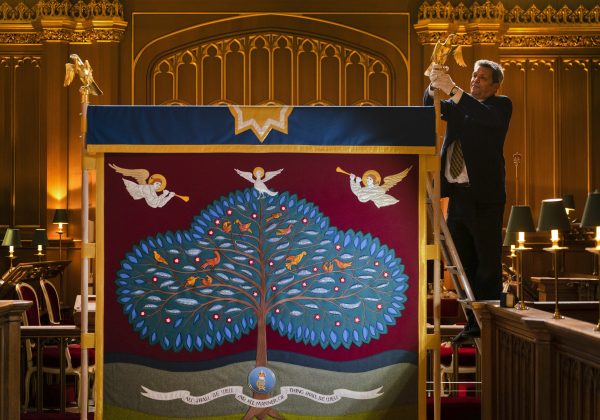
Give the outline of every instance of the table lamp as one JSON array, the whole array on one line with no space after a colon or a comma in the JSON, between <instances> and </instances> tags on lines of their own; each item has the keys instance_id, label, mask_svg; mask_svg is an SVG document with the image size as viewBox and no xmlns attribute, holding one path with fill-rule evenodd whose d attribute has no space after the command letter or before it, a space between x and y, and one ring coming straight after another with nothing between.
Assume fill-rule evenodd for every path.
<instances>
[{"instance_id":1,"label":"table lamp","mask_svg":"<svg viewBox=\"0 0 600 420\"><path fill-rule=\"evenodd\" d=\"M575 209L575 203L573 194L566 194L562 196L563 202L564 207L567 214L567 217L571 223L574 220L571 220L570 215Z\"/></svg>"},{"instance_id":2,"label":"table lamp","mask_svg":"<svg viewBox=\"0 0 600 420\"><path fill-rule=\"evenodd\" d=\"M37 253L34 255L38 256L38 260L42 262L42 258L45 254L42 252L44 247L47 247L48 241L46 229L36 229L33 234L32 245L37 248Z\"/></svg>"},{"instance_id":3,"label":"table lamp","mask_svg":"<svg viewBox=\"0 0 600 420\"><path fill-rule=\"evenodd\" d=\"M62 245L63 225L68 224L68 214L66 209L56 209L54 215L52 223L58 225L59 245L59 260L62 260Z\"/></svg>"},{"instance_id":4,"label":"table lamp","mask_svg":"<svg viewBox=\"0 0 600 420\"><path fill-rule=\"evenodd\" d=\"M535 228L530 207L525 205L516 205L512 206L506 230L506 235L516 234L516 246L514 250L517 256L517 278L519 303L516 308L522 310L528 309L524 302L523 283L523 261L522 252L531 249L524 246L525 244L525 232L534 232Z\"/></svg>"},{"instance_id":5,"label":"table lamp","mask_svg":"<svg viewBox=\"0 0 600 420\"><path fill-rule=\"evenodd\" d=\"M561 198L550 199L542 200L537 229L539 231L550 231L552 246L543 249L553 254L554 272L554 282L555 304L554 319L560 319L564 317L559 313L558 285L558 264L557 253L568 248L559 246L559 231L569 231L570 225L563 202Z\"/></svg>"},{"instance_id":6,"label":"table lamp","mask_svg":"<svg viewBox=\"0 0 600 420\"><path fill-rule=\"evenodd\" d=\"M596 233L595 239L596 243L595 247L586 248L586 251L596 254L596 258L598 261L598 274L600 277L600 190L596 190L596 191L589 193L586 202L581 222L581 227L586 228L596 228ZM596 331L600 331L600 313L598 323L594 329ZM599 308L600 306L600 299L599 301Z\"/></svg>"},{"instance_id":7,"label":"table lamp","mask_svg":"<svg viewBox=\"0 0 600 420\"><path fill-rule=\"evenodd\" d=\"M2 246L9 246L9 253L8 257L10 260L10 270L14 269L13 268L13 261L16 257L14 254L14 249L20 247L21 247L20 231L17 229L7 228L4 238L2 242Z\"/></svg>"},{"instance_id":8,"label":"table lamp","mask_svg":"<svg viewBox=\"0 0 600 420\"><path fill-rule=\"evenodd\" d=\"M511 268L514 272L516 269L514 261L517 256L515 252L515 249L517 245L518 232L510 232L506 231L505 236L503 243L503 247L510 247L510 253L508 256L511 260Z\"/></svg>"}]
</instances>

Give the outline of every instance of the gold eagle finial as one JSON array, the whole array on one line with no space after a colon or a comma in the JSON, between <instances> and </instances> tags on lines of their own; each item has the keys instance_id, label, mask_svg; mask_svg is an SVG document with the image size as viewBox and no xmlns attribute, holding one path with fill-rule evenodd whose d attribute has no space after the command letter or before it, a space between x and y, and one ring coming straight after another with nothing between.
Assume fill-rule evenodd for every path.
<instances>
[{"instance_id":1,"label":"gold eagle finial","mask_svg":"<svg viewBox=\"0 0 600 420\"><path fill-rule=\"evenodd\" d=\"M449 34L447 38L442 42L438 40L433 50L431 57L431 63L425 72L426 77L429 75L434 66L440 66L444 67L447 60L450 55L453 55L457 64L462 67L466 67L466 63L464 61L462 53L462 47L457 44L452 44L452 39L457 35L453 34Z\"/></svg>"},{"instance_id":2,"label":"gold eagle finial","mask_svg":"<svg viewBox=\"0 0 600 420\"><path fill-rule=\"evenodd\" d=\"M92 69L88 61L83 62L77 54L71 54L70 58L74 63L66 63L66 73L65 75L64 86L70 85L76 74L78 75L82 84L80 92L98 96L104 94L92 77Z\"/></svg>"}]
</instances>

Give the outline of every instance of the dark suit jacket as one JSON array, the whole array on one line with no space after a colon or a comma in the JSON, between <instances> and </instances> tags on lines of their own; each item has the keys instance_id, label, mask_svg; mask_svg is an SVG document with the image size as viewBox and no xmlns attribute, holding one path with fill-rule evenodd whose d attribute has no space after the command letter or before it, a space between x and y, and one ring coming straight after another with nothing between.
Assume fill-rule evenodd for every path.
<instances>
[{"instance_id":1,"label":"dark suit jacket","mask_svg":"<svg viewBox=\"0 0 600 420\"><path fill-rule=\"evenodd\" d=\"M446 159L446 153L449 145L456 140L460 140L471 187L473 195L479 202L492 203L505 203L506 199L505 184L505 165L503 153L503 147L512 112L512 102L507 96L491 96L481 103L465 91L457 104L450 100L441 101L441 109L442 119L448 121L441 156L441 197L449 197L452 193L452 184L447 182L445 175ZM423 99L425 105L433 105L433 96L427 88Z\"/></svg>"}]
</instances>

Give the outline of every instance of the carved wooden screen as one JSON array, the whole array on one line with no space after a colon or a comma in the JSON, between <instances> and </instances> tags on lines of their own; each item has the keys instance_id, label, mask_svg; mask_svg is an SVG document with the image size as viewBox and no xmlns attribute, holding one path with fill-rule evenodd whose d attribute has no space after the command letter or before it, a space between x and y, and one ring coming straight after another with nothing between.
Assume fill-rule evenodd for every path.
<instances>
[{"instance_id":1,"label":"carved wooden screen","mask_svg":"<svg viewBox=\"0 0 600 420\"><path fill-rule=\"evenodd\" d=\"M186 22L168 28L162 36L150 36L151 28L157 25L170 26L161 14L144 13L135 15L131 25L134 35L132 46L132 95L134 104L225 104L358 105L408 105L410 93L410 70L408 64L410 48L410 23L408 13L376 14L357 22L355 14L337 14L331 17L268 13L242 16L226 14L218 19L192 13L181 18Z\"/></svg>"},{"instance_id":2,"label":"carved wooden screen","mask_svg":"<svg viewBox=\"0 0 600 420\"><path fill-rule=\"evenodd\" d=\"M390 105L390 69L382 58L354 48L315 38L271 32L241 36L206 42L169 53L154 65L150 73L150 86L153 104L208 104L223 103L246 104L266 104L270 103L316 105Z\"/></svg>"}]
</instances>

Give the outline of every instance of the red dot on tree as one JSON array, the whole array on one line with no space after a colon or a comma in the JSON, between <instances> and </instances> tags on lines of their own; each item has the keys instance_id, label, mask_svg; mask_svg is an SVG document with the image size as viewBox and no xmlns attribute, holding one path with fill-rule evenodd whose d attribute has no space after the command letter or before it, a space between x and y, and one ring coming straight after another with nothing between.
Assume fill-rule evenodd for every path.
<instances>
[{"instance_id":1,"label":"red dot on tree","mask_svg":"<svg viewBox=\"0 0 600 420\"><path fill-rule=\"evenodd\" d=\"M252 213L251 217L254 219L255 219L259 216L255 213Z\"/></svg>"},{"instance_id":2,"label":"red dot on tree","mask_svg":"<svg viewBox=\"0 0 600 420\"><path fill-rule=\"evenodd\" d=\"M226 213L228 214L226 215L230 215L234 212L230 209L227 209Z\"/></svg>"},{"instance_id":3,"label":"red dot on tree","mask_svg":"<svg viewBox=\"0 0 600 420\"><path fill-rule=\"evenodd\" d=\"M318 268L317 267L313 267L313 272L317 272L318 270Z\"/></svg>"},{"instance_id":4,"label":"red dot on tree","mask_svg":"<svg viewBox=\"0 0 600 420\"><path fill-rule=\"evenodd\" d=\"M230 317L229 316L226 320L227 323L231 323L232 322L232 318Z\"/></svg>"},{"instance_id":5,"label":"red dot on tree","mask_svg":"<svg viewBox=\"0 0 600 420\"><path fill-rule=\"evenodd\" d=\"M200 262L200 257L196 256L198 257L195 257L195 260L194 258L195 262Z\"/></svg>"},{"instance_id":6,"label":"red dot on tree","mask_svg":"<svg viewBox=\"0 0 600 420\"><path fill-rule=\"evenodd\" d=\"M214 236L214 232L212 229L208 231L208 235L212 236L213 234Z\"/></svg>"},{"instance_id":7,"label":"red dot on tree","mask_svg":"<svg viewBox=\"0 0 600 420\"><path fill-rule=\"evenodd\" d=\"M214 314L213 317L214 320L217 320L221 317L217 314Z\"/></svg>"},{"instance_id":8,"label":"red dot on tree","mask_svg":"<svg viewBox=\"0 0 600 420\"><path fill-rule=\"evenodd\" d=\"M154 282L157 282L158 280L158 279L156 276L152 278L153 283Z\"/></svg>"},{"instance_id":9,"label":"red dot on tree","mask_svg":"<svg viewBox=\"0 0 600 420\"><path fill-rule=\"evenodd\" d=\"M308 222L308 218L304 217L306 218L302 218L302 222L303 224L307 224Z\"/></svg>"},{"instance_id":10,"label":"red dot on tree","mask_svg":"<svg viewBox=\"0 0 600 420\"><path fill-rule=\"evenodd\" d=\"M251 259L247 262L251 265L255 264L254 263L254 260Z\"/></svg>"},{"instance_id":11,"label":"red dot on tree","mask_svg":"<svg viewBox=\"0 0 600 420\"><path fill-rule=\"evenodd\" d=\"M271 266L275 265L274 264L274 262L273 261L269 261L268 265Z\"/></svg>"},{"instance_id":12,"label":"red dot on tree","mask_svg":"<svg viewBox=\"0 0 600 420\"><path fill-rule=\"evenodd\" d=\"M383 307L383 305L381 304L377 304L376 306L378 310L381 310Z\"/></svg>"},{"instance_id":13,"label":"red dot on tree","mask_svg":"<svg viewBox=\"0 0 600 420\"><path fill-rule=\"evenodd\" d=\"M345 277L341 277L340 280L341 283L345 283L346 280Z\"/></svg>"},{"instance_id":14,"label":"red dot on tree","mask_svg":"<svg viewBox=\"0 0 600 420\"><path fill-rule=\"evenodd\" d=\"M278 308L276 308L275 311L275 313L279 314L280 313L280 309Z\"/></svg>"},{"instance_id":15,"label":"red dot on tree","mask_svg":"<svg viewBox=\"0 0 600 420\"><path fill-rule=\"evenodd\" d=\"M335 286L334 289L335 292L338 292L339 291L339 287L337 286Z\"/></svg>"},{"instance_id":16,"label":"red dot on tree","mask_svg":"<svg viewBox=\"0 0 600 420\"><path fill-rule=\"evenodd\" d=\"M304 281L302 284L303 287L306 287L307 285L306 281L305 283Z\"/></svg>"},{"instance_id":17,"label":"red dot on tree","mask_svg":"<svg viewBox=\"0 0 600 420\"><path fill-rule=\"evenodd\" d=\"M335 324L335 326L339 327L341 324L341 322L340 321L336 321Z\"/></svg>"},{"instance_id":18,"label":"red dot on tree","mask_svg":"<svg viewBox=\"0 0 600 420\"><path fill-rule=\"evenodd\" d=\"M359 323L360 322L360 318L359 317L355 317L354 320L355 323Z\"/></svg>"},{"instance_id":19,"label":"red dot on tree","mask_svg":"<svg viewBox=\"0 0 600 420\"><path fill-rule=\"evenodd\" d=\"M272 291L276 291L277 289L277 287L275 286L273 286L271 287Z\"/></svg>"},{"instance_id":20,"label":"red dot on tree","mask_svg":"<svg viewBox=\"0 0 600 420\"><path fill-rule=\"evenodd\" d=\"M165 320L166 323L169 324L173 321L172 320L170 317L166 317Z\"/></svg>"},{"instance_id":21,"label":"red dot on tree","mask_svg":"<svg viewBox=\"0 0 600 420\"><path fill-rule=\"evenodd\" d=\"M336 244L335 246L336 250L339 250L343 247L339 244Z\"/></svg>"},{"instance_id":22,"label":"red dot on tree","mask_svg":"<svg viewBox=\"0 0 600 420\"><path fill-rule=\"evenodd\" d=\"M140 316L145 316L146 315L145 311L141 311L140 314Z\"/></svg>"},{"instance_id":23,"label":"red dot on tree","mask_svg":"<svg viewBox=\"0 0 600 420\"><path fill-rule=\"evenodd\" d=\"M319 319L321 318L319 314L316 314L314 318L317 320L321 320Z\"/></svg>"},{"instance_id":24,"label":"red dot on tree","mask_svg":"<svg viewBox=\"0 0 600 420\"><path fill-rule=\"evenodd\" d=\"M383 275L385 278L389 277L389 273L388 272L384 272Z\"/></svg>"},{"instance_id":25,"label":"red dot on tree","mask_svg":"<svg viewBox=\"0 0 600 420\"><path fill-rule=\"evenodd\" d=\"M287 210L287 207L284 205L283 205L279 208L283 211Z\"/></svg>"},{"instance_id":26,"label":"red dot on tree","mask_svg":"<svg viewBox=\"0 0 600 420\"><path fill-rule=\"evenodd\" d=\"M180 260L179 258L174 258L173 262L177 264L181 261Z\"/></svg>"},{"instance_id":27,"label":"red dot on tree","mask_svg":"<svg viewBox=\"0 0 600 420\"><path fill-rule=\"evenodd\" d=\"M380 264L380 262L379 261L375 261L374 264L375 266L379 266Z\"/></svg>"},{"instance_id":28,"label":"red dot on tree","mask_svg":"<svg viewBox=\"0 0 600 420\"><path fill-rule=\"evenodd\" d=\"M219 225L221 223L220 219L215 219L214 223L217 225Z\"/></svg>"}]
</instances>

